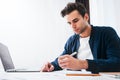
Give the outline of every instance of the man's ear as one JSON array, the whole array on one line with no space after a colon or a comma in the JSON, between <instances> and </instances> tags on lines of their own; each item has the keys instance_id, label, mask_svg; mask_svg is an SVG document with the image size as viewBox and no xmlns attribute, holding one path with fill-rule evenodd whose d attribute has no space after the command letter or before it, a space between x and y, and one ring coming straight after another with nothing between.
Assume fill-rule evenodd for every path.
<instances>
[{"instance_id":1,"label":"man's ear","mask_svg":"<svg viewBox=\"0 0 120 80\"><path fill-rule=\"evenodd\" d=\"M85 12L84 19L84 20L88 21L89 19L89 15L86 13Z\"/></svg>"}]
</instances>

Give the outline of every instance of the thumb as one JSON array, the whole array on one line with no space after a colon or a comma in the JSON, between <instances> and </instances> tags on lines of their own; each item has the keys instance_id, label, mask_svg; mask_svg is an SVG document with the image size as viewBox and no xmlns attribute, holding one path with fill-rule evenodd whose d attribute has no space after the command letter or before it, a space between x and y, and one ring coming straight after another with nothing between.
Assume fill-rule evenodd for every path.
<instances>
[{"instance_id":1,"label":"thumb","mask_svg":"<svg viewBox=\"0 0 120 80\"><path fill-rule=\"evenodd\" d=\"M51 63L51 67L50 65L49 71L53 71L54 69L54 67Z\"/></svg>"}]
</instances>

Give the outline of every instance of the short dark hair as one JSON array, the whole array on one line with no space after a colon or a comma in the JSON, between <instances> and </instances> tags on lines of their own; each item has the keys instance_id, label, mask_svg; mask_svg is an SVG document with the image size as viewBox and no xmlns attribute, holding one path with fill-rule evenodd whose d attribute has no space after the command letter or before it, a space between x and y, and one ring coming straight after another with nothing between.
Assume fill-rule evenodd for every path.
<instances>
[{"instance_id":1,"label":"short dark hair","mask_svg":"<svg viewBox=\"0 0 120 80\"><path fill-rule=\"evenodd\" d=\"M73 11L76 10L79 12L79 15L80 13L83 18L86 12L87 14L87 10L82 3L76 2L78 3L68 3L67 5L61 12L62 17L66 16L67 15Z\"/></svg>"}]
</instances>

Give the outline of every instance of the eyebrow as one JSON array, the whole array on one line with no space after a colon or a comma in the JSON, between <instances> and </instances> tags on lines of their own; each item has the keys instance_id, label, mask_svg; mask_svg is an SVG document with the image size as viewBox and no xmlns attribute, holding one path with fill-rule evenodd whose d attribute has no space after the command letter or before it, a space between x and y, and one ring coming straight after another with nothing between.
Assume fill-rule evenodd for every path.
<instances>
[{"instance_id":1,"label":"eyebrow","mask_svg":"<svg viewBox=\"0 0 120 80\"><path fill-rule=\"evenodd\" d=\"M75 21L79 19L77 18L76 18L71 21Z\"/></svg>"},{"instance_id":2,"label":"eyebrow","mask_svg":"<svg viewBox=\"0 0 120 80\"><path fill-rule=\"evenodd\" d=\"M71 21L75 22L74 21L78 20L78 18L75 18ZM72 23L68 22L66 23L70 24Z\"/></svg>"}]
</instances>

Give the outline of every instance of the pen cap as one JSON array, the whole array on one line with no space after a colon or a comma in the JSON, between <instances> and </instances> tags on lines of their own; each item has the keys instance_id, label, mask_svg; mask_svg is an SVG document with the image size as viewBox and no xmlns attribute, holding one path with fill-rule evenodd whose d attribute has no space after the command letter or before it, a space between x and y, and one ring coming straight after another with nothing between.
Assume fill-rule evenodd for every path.
<instances>
[{"instance_id":1,"label":"pen cap","mask_svg":"<svg viewBox=\"0 0 120 80\"><path fill-rule=\"evenodd\" d=\"M70 55L73 56L77 54L77 52L74 52Z\"/></svg>"}]
</instances>

